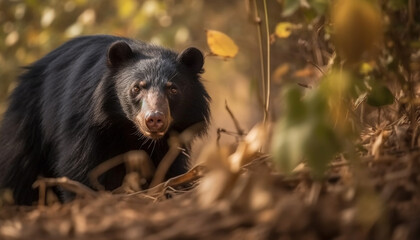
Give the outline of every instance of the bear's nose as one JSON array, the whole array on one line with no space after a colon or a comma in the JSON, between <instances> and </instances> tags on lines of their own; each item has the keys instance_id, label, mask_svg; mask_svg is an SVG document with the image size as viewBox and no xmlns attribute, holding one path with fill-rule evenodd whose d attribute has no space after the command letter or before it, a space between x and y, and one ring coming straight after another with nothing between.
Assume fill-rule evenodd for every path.
<instances>
[{"instance_id":1,"label":"bear's nose","mask_svg":"<svg viewBox=\"0 0 420 240\"><path fill-rule=\"evenodd\" d=\"M165 115L161 112L149 112L146 116L146 125L149 130L153 132L162 131L164 127L165 123Z\"/></svg>"}]
</instances>

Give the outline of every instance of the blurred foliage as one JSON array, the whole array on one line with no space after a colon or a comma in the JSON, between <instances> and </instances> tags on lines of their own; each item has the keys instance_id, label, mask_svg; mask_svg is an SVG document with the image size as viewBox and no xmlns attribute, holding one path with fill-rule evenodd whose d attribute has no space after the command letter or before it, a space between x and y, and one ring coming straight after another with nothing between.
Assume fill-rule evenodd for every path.
<instances>
[{"instance_id":1,"label":"blurred foliage","mask_svg":"<svg viewBox=\"0 0 420 240\"><path fill-rule=\"evenodd\" d=\"M307 96L303 97L300 90L295 87L286 91L284 97L285 112L282 119L278 123L275 130L275 134L272 142L273 156L283 172L290 172L305 158L309 166L313 169L316 176L322 177L326 166L329 161L340 149L340 142L333 128L333 124L328 116L327 101L321 91L313 91Z\"/></svg>"},{"instance_id":2,"label":"blurred foliage","mask_svg":"<svg viewBox=\"0 0 420 240\"><path fill-rule=\"evenodd\" d=\"M176 22L176 18L183 18L184 23L188 24L196 20L197 16L193 15L189 16L185 13L201 7L203 3L199 0L195 3L178 5L171 1L146 1L124 0L119 1L81 0L62 1L54 0L39 1L35 0L16 1L2 0L0 4L0 53L0 63L2 67L0 71L2 78L0 86L0 100L4 100L10 84L19 72L16 67L30 64L45 54L69 39L84 34L111 34L124 36L146 40L172 47L185 46L187 42L194 38L192 29Z\"/></svg>"},{"instance_id":3,"label":"blurred foliage","mask_svg":"<svg viewBox=\"0 0 420 240\"><path fill-rule=\"evenodd\" d=\"M382 123L369 120L366 116L374 111L379 121L381 111L375 112L376 108L366 112L369 106L384 108L388 106L393 109L400 109L399 114L388 114L384 124L406 117L414 130L417 125L418 114L416 110L419 94L416 89L420 80L419 55L420 27L419 4L410 0L378 1L374 0L294 1L283 0L282 19L277 25L274 32L278 38L274 41L283 43L297 35L299 45L310 53L303 55L319 74L312 74L311 71L293 69L292 62L279 65L274 72L274 84L279 77L282 86L298 83L306 88L299 91L294 87L277 101L282 101L281 107L283 111L281 117L276 121L271 150L275 160L281 169L290 172L303 160L311 167L315 176L321 177L327 165L341 151L353 152L350 142L354 142L359 134L359 130L367 126L377 126ZM292 66L285 71L285 66Z\"/></svg>"}]
</instances>

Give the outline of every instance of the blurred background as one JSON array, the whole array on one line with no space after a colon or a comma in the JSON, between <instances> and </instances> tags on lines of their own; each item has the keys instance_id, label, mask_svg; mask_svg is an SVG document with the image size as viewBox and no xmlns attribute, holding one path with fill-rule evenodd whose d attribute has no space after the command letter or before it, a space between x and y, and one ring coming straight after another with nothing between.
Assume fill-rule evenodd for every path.
<instances>
[{"instance_id":1,"label":"blurred background","mask_svg":"<svg viewBox=\"0 0 420 240\"><path fill-rule=\"evenodd\" d=\"M23 71L22 67L30 64L68 40L81 35L96 34L107 34L123 36L157 44L180 51L189 46L196 46L206 53L210 52L206 42L206 29L221 31L230 36L239 47L239 54L233 59L224 59L212 56L206 57L204 83L213 99L212 104L212 123L209 135L203 142L214 141L217 128L234 129L233 124L225 108L225 100L227 102L243 128L248 129L254 124L262 119L262 107L260 97L260 65L258 39L256 24L250 20L249 2L241 0L232 1L216 0L209 1L199 0L148 0L144 1L132 0L105 1L93 0L0 0L0 116L6 110L8 96L14 88L16 79ZM273 43L272 58L273 80L274 90L282 84L282 77L291 67L295 70L302 68L301 74L308 76L313 72L306 67L304 48L297 49L297 37L292 37ZM270 31L274 31L275 25L281 17L281 3L276 1L269 1ZM228 136L222 138L222 142L235 139ZM306 38L305 33L300 33L300 38ZM275 91L271 97L278 100ZM200 148L202 140L195 145ZM276 108L275 100L272 106Z\"/></svg>"}]
</instances>

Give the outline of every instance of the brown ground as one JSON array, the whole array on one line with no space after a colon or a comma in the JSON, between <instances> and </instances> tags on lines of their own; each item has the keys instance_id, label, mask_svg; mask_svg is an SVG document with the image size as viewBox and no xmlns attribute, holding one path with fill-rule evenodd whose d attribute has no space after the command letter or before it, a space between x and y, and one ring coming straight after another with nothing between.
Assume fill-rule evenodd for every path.
<instances>
[{"instance_id":1,"label":"brown ground","mask_svg":"<svg viewBox=\"0 0 420 240\"><path fill-rule=\"evenodd\" d=\"M273 170L269 159L263 156L253 155L253 160L239 172L233 173L225 168L216 167L199 180L188 190L181 191L168 187L152 191L128 195L112 195L108 193L102 193L97 196L82 198L66 204L53 204L49 206L27 207L3 206L0 211L0 239L157 239L303 239L307 240L324 239L412 239L420 239L420 149L415 147L405 147L398 131L406 128L394 126L388 126L380 130L365 131L362 143L369 151L353 162L348 162L343 154L330 165L326 178L321 181L313 181L304 165L296 170L294 175L286 177ZM410 135L401 135L406 138Z\"/></svg>"}]
</instances>

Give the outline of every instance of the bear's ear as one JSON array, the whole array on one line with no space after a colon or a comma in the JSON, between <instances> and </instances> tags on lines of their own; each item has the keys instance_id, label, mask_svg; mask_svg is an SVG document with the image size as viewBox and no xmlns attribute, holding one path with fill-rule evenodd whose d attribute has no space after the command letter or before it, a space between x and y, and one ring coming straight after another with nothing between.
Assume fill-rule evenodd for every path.
<instances>
[{"instance_id":1,"label":"bear's ear","mask_svg":"<svg viewBox=\"0 0 420 240\"><path fill-rule=\"evenodd\" d=\"M195 73L197 73L201 72L204 64L204 59L203 55L199 49L192 47L186 49L179 54L177 58L177 61L183 64L190 69Z\"/></svg>"},{"instance_id":2,"label":"bear's ear","mask_svg":"<svg viewBox=\"0 0 420 240\"><path fill-rule=\"evenodd\" d=\"M115 68L120 66L133 57L133 52L131 48L126 42L122 41L118 41L113 43L112 44L108 50L107 62L109 67L113 67Z\"/></svg>"}]
</instances>

